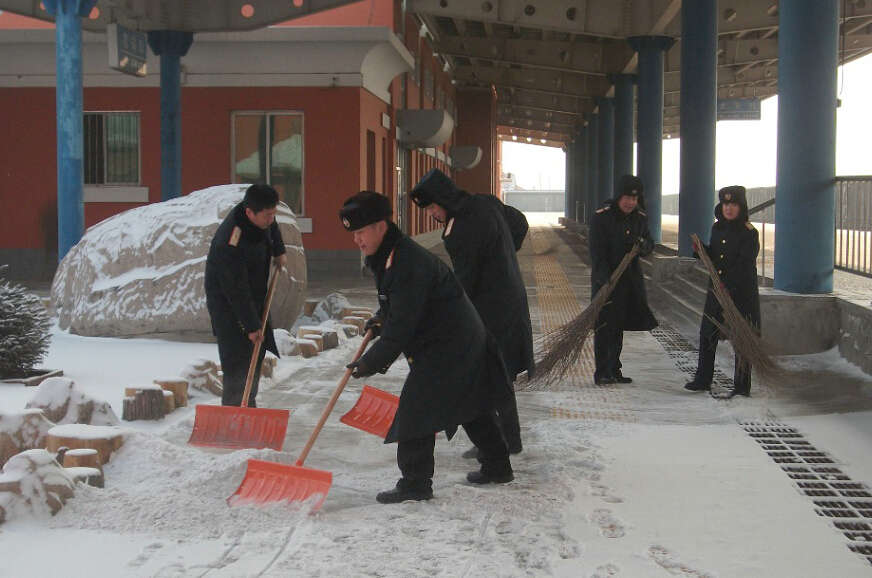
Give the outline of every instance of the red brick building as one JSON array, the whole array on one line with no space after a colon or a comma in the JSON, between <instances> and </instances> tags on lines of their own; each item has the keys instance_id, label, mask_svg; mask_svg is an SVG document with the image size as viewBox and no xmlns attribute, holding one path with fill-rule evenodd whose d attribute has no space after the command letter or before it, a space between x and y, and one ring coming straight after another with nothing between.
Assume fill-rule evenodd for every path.
<instances>
[{"instance_id":1,"label":"red brick building","mask_svg":"<svg viewBox=\"0 0 872 578\"><path fill-rule=\"evenodd\" d=\"M431 230L436 225L407 200L408 189L429 169L437 167L454 176L468 191L499 193L499 151L496 133L496 95L491 91L456 91L445 63L432 52L429 35L412 16L404 14L397 0L369 0L252 32L198 33L182 64L182 194L221 183L267 181L274 185L298 216L311 272L338 267L355 270L360 254L335 217L342 200L360 189L376 190L390 197L396 219L410 235ZM9 278L51 279L57 260L57 206L54 29L49 23L0 12L0 129L5 137L0 155L0 207L8 222L0 231L0 262L9 264ZM159 59L149 54L147 77L137 78L109 69L106 35L83 32L85 223L88 227L114 214L161 198ZM451 154L464 145L482 148L481 161L473 168L461 171ZM432 111L426 119L419 119L420 111Z\"/></svg>"}]
</instances>

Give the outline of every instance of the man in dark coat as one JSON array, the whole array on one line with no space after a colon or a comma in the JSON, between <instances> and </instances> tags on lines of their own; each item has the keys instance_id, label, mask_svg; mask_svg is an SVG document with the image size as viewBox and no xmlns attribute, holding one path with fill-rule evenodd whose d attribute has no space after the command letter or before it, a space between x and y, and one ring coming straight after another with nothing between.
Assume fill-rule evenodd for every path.
<instances>
[{"instance_id":1,"label":"man in dark coat","mask_svg":"<svg viewBox=\"0 0 872 578\"><path fill-rule=\"evenodd\" d=\"M240 406L254 345L263 341L247 405L254 408L260 373L260 366L267 350L279 356L272 331L268 323L265 334L261 333L261 324L272 259L282 268L286 262L285 247L275 218L279 195L271 186L263 184L254 184L247 188L243 201L233 208L218 228L212 240L206 262L205 289L207 307L218 346L223 376L222 405Z\"/></svg>"},{"instance_id":2,"label":"man in dark coat","mask_svg":"<svg viewBox=\"0 0 872 578\"><path fill-rule=\"evenodd\" d=\"M654 245L649 232L646 215L644 211L643 184L639 178L631 175L623 175L620 180L615 198L596 211L591 221L589 232L589 244L592 266L591 277L592 297L608 282L611 274L636 242L640 245L640 256L651 254ZM648 306L641 266L638 255L624 272L598 317L594 337L595 369L594 380L596 384L630 383L633 379L622 375L620 357L622 349L624 331L648 331L659 325Z\"/></svg>"},{"instance_id":3,"label":"man in dark coat","mask_svg":"<svg viewBox=\"0 0 872 578\"><path fill-rule=\"evenodd\" d=\"M525 287L516 255L529 228L526 219L520 211L505 205L493 195L471 194L456 187L449 177L436 168L426 174L410 193L410 198L437 221L445 225L442 238L453 265L454 272L485 325L498 342L511 380L525 369L531 377L534 369L532 330ZM501 429L511 453L515 454L523 451L516 402L513 394L505 406L497 409Z\"/></svg>"},{"instance_id":4,"label":"man in dark coat","mask_svg":"<svg viewBox=\"0 0 872 578\"><path fill-rule=\"evenodd\" d=\"M375 277L380 308L366 326L380 336L359 360L349 365L355 377L360 378L386 371L402 352L406 357L410 370L402 389L399 406L384 443L398 442L397 459L402 476L394 489L379 493L376 499L382 503L394 503L406 500L426 500L432 497L435 434L442 430L451 438L460 423L480 450L481 470L468 473L467 480L473 483L505 483L514 479L508 452L493 416L493 407L510 395L510 384L495 341L489 335L457 279L440 259L404 235L390 219L391 211L389 199L378 193L363 191L347 199L339 213L343 226L354 234L354 239Z\"/></svg>"},{"instance_id":5,"label":"man in dark coat","mask_svg":"<svg viewBox=\"0 0 872 578\"><path fill-rule=\"evenodd\" d=\"M759 249L758 232L749 221L745 187L732 185L719 190L719 202L715 209L716 222L712 226L709 246L695 247L697 252L705 250L717 270L722 284L727 290L737 308L753 327L760 330L760 310L756 262ZM694 379L684 387L691 391L710 391L713 377L715 357L718 340L724 338L711 318L723 324L723 310L714 295L713 286L710 280L700 331L699 361ZM734 388L722 397L732 397L736 395L750 396L751 370L749 365L736 356L734 374Z\"/></svg>"}]
</instances>

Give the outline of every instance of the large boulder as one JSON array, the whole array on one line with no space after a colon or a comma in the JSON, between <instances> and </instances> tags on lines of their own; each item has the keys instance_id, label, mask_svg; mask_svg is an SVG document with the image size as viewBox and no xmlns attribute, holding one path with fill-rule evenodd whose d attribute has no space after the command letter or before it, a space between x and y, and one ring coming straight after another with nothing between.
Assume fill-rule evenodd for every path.
<instances>
[{"instance_id":1,"label":"large boulder","mask_svg":"<svg viewBox=\"0 0 872 578\"><path fill-rule=\"evenodd\" d=\"M38 409L42 411L47 419L57 424L120 425L119 420L108 402L92 398L77 388L73 380L63 377L53 377L43 381L37 388L32 398L26 404L26 409Z\"/></svg>"},{"instance_id":2,"label":"large boulder","mask_svg":"<svg viewBox=\"0 0 872 578\"><path fill-rule=\"evenodd\" d=\"M0 475L0 522L14 518L30 517L45 518L56 513L74 494L74 479L55 459L55 455L43 449L31 449L14 456L7 461Z\"/></svg>"},{"instance_id":3,"label":"large boulder","mask_svg":"<svg viewBox=\"0 0 872 578\"><path fill-rule=\"evenodd\" d=\"M157 333L211 333L211 326L205 302L204 283L205 262L211 241L218 226L231 209L241 200L248 185L222 185L200 190L179 198L135 208L111 217L89 228L79 243L70 250L59 265L52 286L52 299L61 328L76 334L91 336L126 336ZM286 205L280 203L277 218L288 254L287 271L279 279L271 310L271 318L275 327L290 327L301 311L305 296L307 274L301 235L294 215Z\"/></svg>"}]
</instances>

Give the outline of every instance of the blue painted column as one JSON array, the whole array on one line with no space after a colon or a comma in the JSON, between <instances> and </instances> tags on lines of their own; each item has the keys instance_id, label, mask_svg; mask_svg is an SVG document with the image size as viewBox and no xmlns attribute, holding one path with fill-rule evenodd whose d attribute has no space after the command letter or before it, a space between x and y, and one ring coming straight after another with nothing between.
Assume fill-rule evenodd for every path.
<instances>
[{"instance_id":1,"label":"blue painted column","mask_svg":"<svg viewBox=\"0 0 872 578\"><path fill-rule=\"evenodd\" d=\"M179 197L182 191L181 178L182 163L181 128L181 105L180 58L186 54L193 41L193 34L189 32L164 30L148 32L148 43L154 53L160 57L161 95L161 199L166 200Z\"/></svg>"},{"instance_id":2,"label":"blue painted column","mask_svg":"<svg viewBox=\"0 0 872 578\"><path fill-rule=\"evenodd\" d=\"M83 189L83 108L81 18L87 16L97 0L44 0L44 5L48 13L55 17L56 33L56 97L57 153L58 261L62 260L69 250L79 242L84 230Z\"/></svg>"},{"instance_id":3,"label":"blue painted column","mask_svg":"<svg viewBox=\"0 0 872 578\"><path fill-rule=\"evenodd\" d=\"M577 131L575 138L575 153L573 161L575 173L579 176L575 182L575 193L573 197L573 207L576 221L580 223L587 223L589 220L589 213L587 208L586 195L587 193L585 169L586 155L586 134L584 126Z\"/></svg>"},{"instance_id":4,"label":"blue painted column","mask_svg":"<svg viewBox=\"0 0 872 578\"><path fill-rule=\"evenodd\" d=\"M776 177L776 253L774 286L778 289L803 294L831 292L833 288L835 163L838 34L839 0L792 0L779 3L778 68L778 123Z\"/></svg>"},{"instance_id":5,"label":"blue painted column","mask_svg":"<svg viewBox=\"0 0 872 578\"><path fill-rule=\"evenodd\" d=\"M639 36L628 39L633 49L638 52L638 87L637 174L642 180L650 230L653 240L658 243L662 240L662 148L664 52L672 46L674 39L661 36Z\"/></svg>"},{"instance_id":6,"label":"blue painted column","mask_svg":"<svg viewBox=\"0 0 872 578\"><path fill-rule=\"evenodd\" d=\"M709 238L715 200L716 124L717 104L717 0L695 0L681 3L682 28L681 97L680 122L681 130L680 153L679 220L679 255L689 257L694 254L690 234L695 233L706 243Z\"/></svg>"},{"instance_id":7,"label":"blue painted column","mask_svg":"<svg viewBox=\"0 0 872 578\"><path fill-rule=\"evenodd\" d=\"M593 211L599 207L598 176L599 156L599 116L596 112L589 116L587 131L587 167L588 171L587 178L587 202Z\"/></svg>"},{"instance_id":8,"label":"blue painted column","mask_svg":"<svg viewBox=\"0 0 872 578\"><path fill-rule=\"evenodd\" d=\"M599 122L598 129L599 133L598 162L598 177L597 200L599 204L613 196L614 183L613 179L614 171L614 132L615 128L614 119L614 99L601 97L596 100L599 110Z\"/></svg>"},{"instance_id":9,"label":"blue painted column","mask_svg":"<svg viewBox=\"0 0 872 578\"><path fill-rule=\"evenodd\" d=\"M572 173L573 169L572 156L572 150L573 142L569 140L564 147L565 159L565 176L564 199L564 216L567 218L571 218L570 207L572 192Z\"/></svg>"},{"instance_id":10,"label":"blue painted column","mask_svg":"<svg viewBox=\"0 0 872 578\"><path fill-rule=\"evenodd\" d=\"M634 95L635 75L629 74L617 74L610 77L615 87L614 144L614 183L618 182L621 176L633 173L634 113Z\"/></svg>"}]
</instances>

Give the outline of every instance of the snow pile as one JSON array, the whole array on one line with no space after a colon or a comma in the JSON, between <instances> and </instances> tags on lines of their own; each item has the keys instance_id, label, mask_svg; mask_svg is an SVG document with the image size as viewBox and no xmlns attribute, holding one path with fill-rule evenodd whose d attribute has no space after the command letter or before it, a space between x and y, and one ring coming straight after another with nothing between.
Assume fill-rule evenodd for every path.
<instances>
[{"instance_id":1,"label":"snow pile","mask_svg":"<svg viewBox=\"0 0 872 578\"><path fill-rule=\"evenodd\" d=\"M47 433L55 425L46 419L41 410L37 409L30 409L11 414L0 414L0 465L4 464L11 456L26 450L44 447Z\"/></svg>"},{"instance_id":2,"label":"snow pile","mask_svg":"<svg viewBox=\"0 0 872 578\"><path fill-rule=\"evenodd\" d=\"M211 325L206 308L203 284L206 258L212 238L220 222L242 198L247 185L223 185L200 190L183 197L139 207L114 216L89 228L79 243L71 249L59 266L52 287L52 300L56 308L60 327L80 335L123 336L168 332L190 332L211 333ZM276 327L289 327L299 314L303 303L307 277L301 235L294 215L286 205L280 203L277 218L287 250L288 259L287 272L280 278L271 310L271 317Z\"/></svg>"},{"instance_id":3,"label":"snow pile","mask_svg":"<svg viewBox=\"0 0 872 578\"><path fill-rule=\"evenodd\" d=\"M45 380L38 386L34 395L26 405L28 409L41 409L48 420L59 424L119 425L119 420L109 404L104 401L95 399L85 394L76 388L73 380L62 377L53 377Z\"/></svg>"},{"instance_id":4,"label":"snow pile","mask_svg":"<svg viewBox=\"0 0 872 578\"><path fill-rule=\"evenodd\" d=\"M15 455L6 463L0 476L0 520L29 516L45 518L58 512L65 502L73 496L74 481L56 461L54 455L43 449L33 449Z\"/></svg>"}]
</instances>

